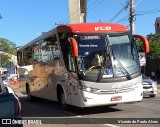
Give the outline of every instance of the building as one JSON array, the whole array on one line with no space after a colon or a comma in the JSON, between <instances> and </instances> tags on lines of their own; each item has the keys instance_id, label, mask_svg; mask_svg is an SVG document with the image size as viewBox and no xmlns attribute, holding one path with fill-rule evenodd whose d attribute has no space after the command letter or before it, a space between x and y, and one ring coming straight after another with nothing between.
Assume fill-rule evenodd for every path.
<instances>
[{"instance_id":1,"label":"building","mask_svg":"<svg viewBox=\"0 0 160 127\"><path fill-rule=\"evenodd\" d=\"M69 11L70 23L73 24L78 23L82 23L86 22L86 3L87 5L86 0L68 0L69 7Z\"/></svg>"},{"instance_id":2,"label":"building","mask_svg":"<svg viewBox=\"0 0 160 127\"><path fill-rule=\"evenodd\" d=\"M17 64L17 56L10 54L0 51L0 74L1 74L5 71L8 70L16 70ZM4 55L10 57L9 62L7 62L4 60L3 59L2 57L1 59L2 55L3 57Z\"/></svg>"},{"instance_id":3,"label":"building","mask_svg":"<svg viewBox=\"0 0 160 127\"><path fill-rule=\"evenodd\" d=\"M157 17L155 23L155 34L159 34L158 33L160 34L160 17Z\"/></svg>"}]
</instances>

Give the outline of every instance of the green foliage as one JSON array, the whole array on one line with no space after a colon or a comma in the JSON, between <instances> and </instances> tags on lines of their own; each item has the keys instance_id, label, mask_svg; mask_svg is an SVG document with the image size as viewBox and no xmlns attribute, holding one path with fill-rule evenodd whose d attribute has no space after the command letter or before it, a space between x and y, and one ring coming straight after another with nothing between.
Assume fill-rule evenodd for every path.
<instances>
[{"instance_id":1,"label":"green foliage","mask_svg":"<svg viewBox=\"0 0 160 127\"><path fill-rule=\"evenodd\" d=\"M160 58L160 34L152 34L152 33L148 35L147 36L150 46L150 51L148 55L147 56L148 58L153 59Z\"/></svg>"},{"instance_id":2,"label":"green foliage","mask_svg":"<svg viewBox=\"0 0 160 127\"><path fill-rule=\"evenodd\" d=\"M4 53L13 54L14 55L15 54L15 50L16 44L4 38L0 38L0 52L1 50L0 57L0 66L9 66L7 65L11 62L10 61L11 56Z\"/></svg>"},{"instance_id":3,"label":"green foliage","mask_svg":"<svg viewBox=\"0 0 160 127\"><path fill-rule=\"evenodd\" d=\"M15 49L14 49L16 46L16 44L4 38L0 38L0 51L1 51L11 54L15 54Z\"/></svg>"},{"instance_id":4,"label":"green foliage","mask_svg":"<svg viewBox=\"0 0 160 127\"><path fill-rule=\"evenodd\" d=\"M150 51L147 55L147 58L153 59L160 58L160 34L152 34L152 33L148 35L147 36L149 43L150 47ZM143 46L143 42L139 41L141 40L136 40L137 44L138 51L140 52L144 52Z\"/></svg>"},{"instance_id":5,"label":"green foliage","mask_svg":"<svg viewBox=\"0 0 160 127\"><path fill-rule=\"evenodd\" d=\"M138 52L144 52L143 42L141 40L137 39L134 41L136 41L136 45L137 45Z\"/></svg>"}]
</instances>

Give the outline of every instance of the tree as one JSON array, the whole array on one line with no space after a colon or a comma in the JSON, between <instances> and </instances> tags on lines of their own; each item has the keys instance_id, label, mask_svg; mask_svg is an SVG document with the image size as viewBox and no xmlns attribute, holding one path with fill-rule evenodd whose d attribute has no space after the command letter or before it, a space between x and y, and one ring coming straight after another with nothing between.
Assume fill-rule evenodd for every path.
<instances>
[{"instance_id":1,"label":"tree","mask_svg":"<svg viewBox=\"0 0 160 127\"><path fill-rule=\"evenodd\" d=\"M159 42L160 44L160 34L154 34L150 33L152 34L147 35L147 37L150 43L151 42Z\"/></svg>"},{"instance_id":2,"label":"tree","mask_svg":"<svg viewBox=\"0 0 160 127\"><path fill-rule=\"evenodd\" d=\"M8 64L11 58L11 56L7 54L10 54L15 55L15 50L16 44L4 38L0 38L0 52L1 50L0 57L0 66L5 66L3 65Z\"/></svg>"},{"instance_id":3,"label":"tree","mask_svg":"<svg viewBox=\"0 0 160 127\"><path fill-rule=\"evenodd\" d=\"M150 51L147 55L147 58L153 59L160 58L160 34L152 34L152 33L148 35L147 36L149 43L150 47ZM143 45L143 44L140 40L136 40L137 42L137 47L139 51L140 52L144 52Z\"/></svg>"}]
</instances>

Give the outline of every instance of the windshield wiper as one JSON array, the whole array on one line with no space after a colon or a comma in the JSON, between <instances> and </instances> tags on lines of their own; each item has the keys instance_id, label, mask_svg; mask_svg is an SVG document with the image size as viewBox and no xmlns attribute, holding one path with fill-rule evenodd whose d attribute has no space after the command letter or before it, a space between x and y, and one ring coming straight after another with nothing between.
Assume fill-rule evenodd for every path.
<instances>
[{"instance_id":1,"label":"windshield wiper","mask_svg":"<svg viewBox=\"0 0 160 127\"><path fill-rule=\"evenodd\" d=\"M119 60L120 59L118 59L114 56L113 49L112 51L113 59L117 62L116 66L119 68L122 73L126 76L128 80L131 80L132 78L128 71L127 71Z\"/></svg>"},{"instance_id":2,"label":"windshield wiper","mask_svg":"<svg viewBox=\"0 0 160 127\"><path fill-rule=\"evenodd\" d=\"M100 82L100 81L102 78L104 74L104 67L103 67L99 69L98 70L97 81L95 82Z\"/></svg>"},{"instance_id":3,"label":"windshield wiper","mask_svg":"<svg viewBox=\"0 0 160 127\"><path fill-rule=\"evenodd\" d=\"M106 66L107 68L107 64L106 61L107 63L106 57L106 53L108 54L109 54L109 47L108 34L105 38L106 48L107 46L106 52L107 53L104 52L104 57L102 52L102 55L104 59L103 58L103 63L102 67L98 69L97 82L101 82L100 81L102 78L104 74L105 70Z\"/></svg>"}]
</instances>

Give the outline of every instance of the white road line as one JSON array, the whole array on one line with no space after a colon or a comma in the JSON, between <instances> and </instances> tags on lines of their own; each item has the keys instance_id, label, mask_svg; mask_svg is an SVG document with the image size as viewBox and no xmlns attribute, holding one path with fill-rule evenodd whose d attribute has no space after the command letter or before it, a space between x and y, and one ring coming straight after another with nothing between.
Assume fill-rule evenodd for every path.
<instances>
[{"instance_id":1,"label":"white road line","mask_svg":"<svg viewBox=\"0 0 160 127\"><path fill-rule=\"evenodd\" d=\"M121 126L117 126L112 124L103 124L110 127L119 127Z\"/></svg>"}]
</instances>

